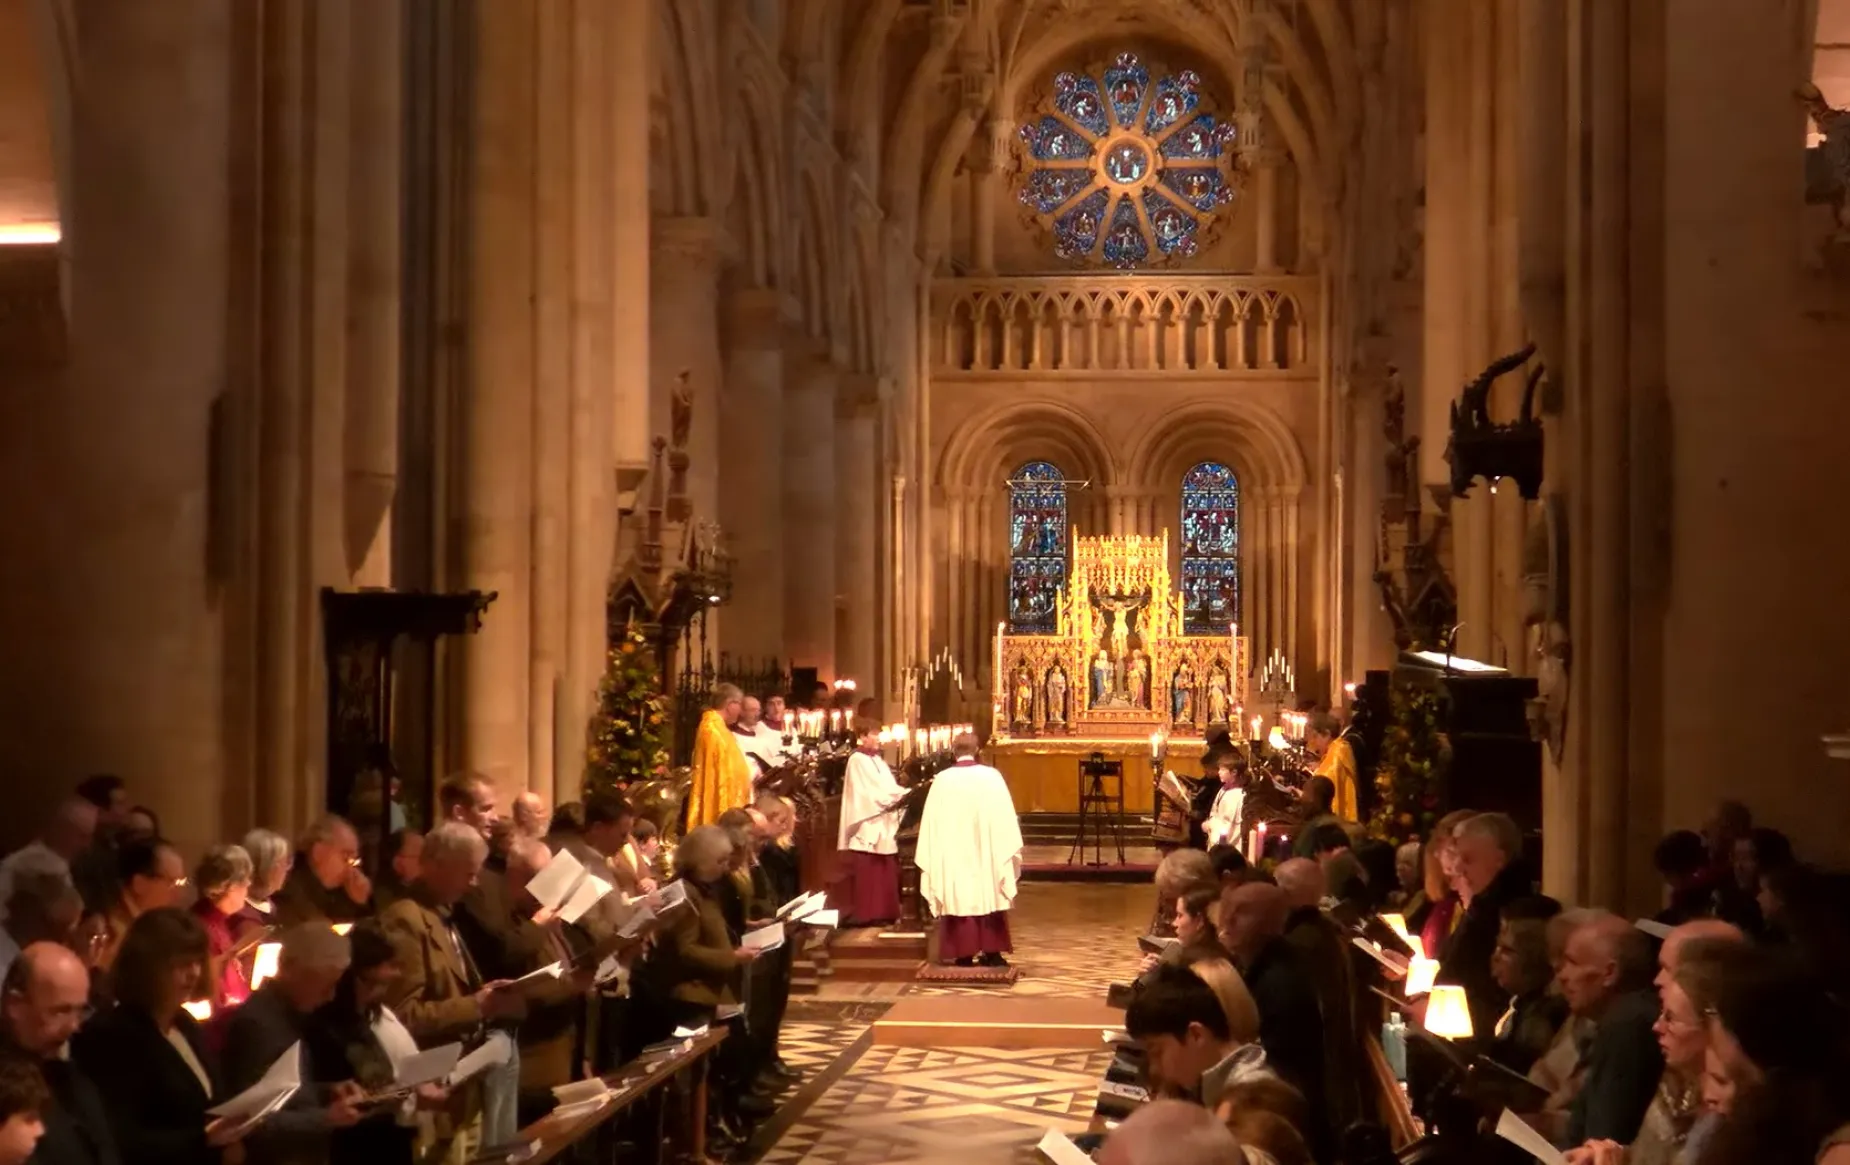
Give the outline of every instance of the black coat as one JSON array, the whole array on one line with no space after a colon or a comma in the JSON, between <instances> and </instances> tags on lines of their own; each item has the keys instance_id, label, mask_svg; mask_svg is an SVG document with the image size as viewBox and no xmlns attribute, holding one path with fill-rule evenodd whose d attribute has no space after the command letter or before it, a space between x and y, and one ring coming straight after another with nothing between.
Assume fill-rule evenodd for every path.
<instances>
[{"instance_id":1,"label":"black coat","mask_svg":"<svg viewBox=\"0 0 1850 1165\"><path fill-rule=\"evenodd\" d=\"M1272 940L1244 970L1246 983L1256 1005L1260 1022L1260 1041L1270 1066L1281 1078L1298 1089L1306 1099L1312 1122L1307 1138L1315 1159L1326 1160L1334 1143L1325 1093L1325 1060L1322 1014L1312 978L1283 937Z\"/></svg>"},{"instance_id":2,"label":"black coat","mask_svg":"<svg viewBox=\"0 0 1850 1165\"><path fill-rule=\"evenodd\" d=\"M1475 896L1442 950L1436 982L1464 987L1475 1033L1491 1033L1509 1004L1509 996L1492 976L1491 965L1501 921L1500 916L1504 905L1534 893L1527 865L1519 859L1505 865L1484 892Z\"/></svg>"},{"instance_id":3,"label":"black coat","mask_svg":"<svg viewBox=\"0 0 1850 1165\"><path fill-rule=\"evenodd\" d=\"M214 1084L211 1092L201 1088L198 1078L144 1010L124 1004L97 1015L80 1030L72 1041L73 1060L95 1085L108 1114L108 1123L123 1165L217 1165L220 1154L206 1142L207 1109L233 1095L223 1090L216 1072L216 1061L204 1046L197 1023L181 1012L175 1025Z\"/></svg>"},{"instance_id":4,"label":"black coat","mask_svg":"<svg viewBox=\"0 0 1850 1165\"><path fill-rule=\"evenodd\" d=\"M256 1084L281 1056L300 1042L307 1048L309 1020L293 1009L276 985L268 984L229 1014L223 1058L224 1091L227 1099ZM304 1085L280 1110L268 1117L243 1141L246 1165L312 1165L329 1160L331 1130L325 1118L326 1087L314 1084L314 1064L302 1053L299 1068Z\"/></svg>"},{"instance_id":5,"label":"black coat","mask_svg":"<svg viewBox=\"0 0 1850 1165\"><path fill-rule=\"evenodd\" d=\"M86 1074L75 1064L66 1060L39 1060L39 1066L53 1097L53 1103L42 1110L44 1133L27 1165L120 1165L121 1159L112 1135L109 1117L101 1096Z\"/></svg>"}]
</instances>

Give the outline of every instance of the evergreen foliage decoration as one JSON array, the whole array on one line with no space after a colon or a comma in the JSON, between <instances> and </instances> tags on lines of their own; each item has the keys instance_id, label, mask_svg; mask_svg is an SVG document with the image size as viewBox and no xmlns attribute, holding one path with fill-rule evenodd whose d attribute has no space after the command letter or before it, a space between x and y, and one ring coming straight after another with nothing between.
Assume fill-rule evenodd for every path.
<instances>
[{"instance_id":1,"label":"evergreen foliage decoration","mask_svg":"<svg viewBox=\"0 0 1850 1165\"><path fill-rule=\"evenodd\" d=\"M1448 754L1439 726L1440 699L1436 690L1399 683L1393 687L1390 699L1390 721L1383 738L1375 779L1377 809L1370 824L1372 833L1397 845L1424 839L1444 812Z\"/></svg>"},{"instance_id":2,"label":"evergreen foliage decoration","mask_svg":"<svg viewBox=\"0 0 1850 1165\"><path fill-rule=\"evenodd\" d=\"M608 653L607 669L598 689L598 704L590 726L586 762L585 787L587 792L608 789L663 775L667 764L668 699L661 689L661 676L655 656L644 635L633 627L626 629L620 642Z\"/></svg>"}]
</instances>

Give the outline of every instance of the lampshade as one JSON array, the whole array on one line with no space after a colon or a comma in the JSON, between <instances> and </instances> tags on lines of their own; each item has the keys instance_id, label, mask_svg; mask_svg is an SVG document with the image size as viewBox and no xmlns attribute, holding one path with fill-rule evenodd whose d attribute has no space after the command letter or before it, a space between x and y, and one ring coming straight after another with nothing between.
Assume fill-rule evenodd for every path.
<instances>
[{"instance_id":1,"label":"lampshade","mask_svg":"<svg viewBox=\"0 0 1850 1165\"><path fill-rule=\"evenodd\" d=\"M1404 942L1409 946L1417 959L1427 957L1420 937L1411 933L1408 929L1403 914L1390 912L1379 915L1380 919Z\"/></svg>"},{"instance_id":2,"label":"lampshade","mask_svg":"<svg viewBox=\"0 0 1850 1165\"><path fill-rule=\"evenodd\" d=\"M1416 954L1409 964L1404 994L1409 998L1435 991L1434 985L1439 967L1439 962Z\"/></svg>"},{"instance_id":3,"label":"lampshade","mask_svg":"<svg viewBox=\"0 0 1850 1165\"><path fill-rule=\"evenodd\" d=\"M1440 985L1433 988L1427 1002L1424 1020L1426 1030L1435 1035L1454 1040L1468 1039L1473 1036L1473 1028L1464 989L1455 985Z\"/></svg>"},{"instance_id":4,"label":"lampshade","mask_svg":"<svg viewBox=\"0 0 1850 1165\"><path fill-rule=\"evenodd\" d=\"M256 948L251 975L250 984L253 992L265 982L276 975L278 969L282 944L278 942L262 943Z\"/></svg>"}]
</instances>

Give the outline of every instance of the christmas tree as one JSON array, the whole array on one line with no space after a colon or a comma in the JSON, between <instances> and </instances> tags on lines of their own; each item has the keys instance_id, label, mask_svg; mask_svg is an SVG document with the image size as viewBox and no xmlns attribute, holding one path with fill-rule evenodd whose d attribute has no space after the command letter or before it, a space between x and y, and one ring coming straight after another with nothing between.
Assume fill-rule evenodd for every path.
<instances>
[{"instance_id":1,"label":"christmas tree","mask_svg":"<svg viewBox=\"0 0 1850 1165\"><path fill-rule=\"evenodd\" d=\"M602 790L657 776L666 766L667 697L660 691L660 674L653 654L644 635L632 628L625 631L620 642L609 652L606 673L599 686L598 705L590 726L586 763L585 786L587 791Z\"/></svg>"},{"instance_id":2,"label":"christmas tree","mask_svg":"<svg viewBox=\"0 0 1850 1165\"><path fill-rule=\"evenodd\" d=\"M1433 690L1403 684L1394 686L1391 697L1391 718L1383 739L1375 778L1378 806L1371 822L1371 832L1397 845L1425 838L1442 814L1447 757L1438 725L1439 697Z\"/></svg>"}]
</instances>

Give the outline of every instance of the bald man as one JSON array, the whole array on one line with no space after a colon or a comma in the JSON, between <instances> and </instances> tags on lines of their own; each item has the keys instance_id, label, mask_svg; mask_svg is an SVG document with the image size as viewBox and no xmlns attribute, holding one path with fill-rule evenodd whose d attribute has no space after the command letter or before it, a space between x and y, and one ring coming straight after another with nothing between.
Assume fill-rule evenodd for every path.
<instances>
[{"instance_id":1,"label":"bald man","mask_svg":"<svg viewBox=\"0 0 1850 1165\"><path fill-rule=\"evenodd\" d=\"M1098 1158L1099 1165L1238 1165L1246 1160L1242 1145L1221 1120L1203 1107L1178 1100L1158 1099L1140 1108L1109 1135Z\"/></svg>"},{"instance_id":2,"label":"bald man","mask_svg":"<svg viewBox=\"0 0 1850 1165\"><path fill-rule=\"evenodd\" d=\"M1733 924L1717 919L1698 919L1673 928L1663 941L1658 954L1658 971L1653 985L1660 993L1673 980L1679 966L1681 953L1685 945L1691 940L1710 939L1726 942L1745 942L1746 937L1743 931Z\"/></svg>"},{"instance_id":3,"label":"bald man","mask_svg":"<svg viewBox=\"0 0 1850 1165\"><path fill-rule=\"evenodd\" d=\"M1287 892L1278 885L1252 882L1223 890L1218 928L1219 938L1237 963L1260 1014L1260 1040L1273 1070L1304 1094L1313 1117L1308 1139L1316 1159L1326 1159L1335 1146L1326 1102L1324 1032L1321 1007L1310 971L1284 938L1292 910Z\"/></svg>"},{"instance_id":4,"label":"bald man","mask_svg":"<svg viewBox=\"0 0 1850 1165\"><path fill-rule=\"evenodd\" d=\"M513 800L511 808L513 828L517 836L536 840L544 840L548 832L549 820L544 797L537 792L528 791L518 794Z\"/></svg>"},{"instance_id":5,"label":"bald man","mask_svg":"<svg viewBox=\"0 0 1850 1165\"><path fill-rule=\"evenodd\" d=\"M1573 1015L1596 1024L1594 1038L1583 1060L1586 1069L1581 1089L1571 1105L1564 1145L1577 1146L1598 1138L1629 1145L1636 1137L1663 1071L1663 1057L1653 1028L1662 1005L1651 983L1653 963L1647 937L1626 920L1604 911L1594 912L1570 933L1557 979Z\"/></svg>"},{"instance_id":6,"label":"bald man","mask_svg":"<svg viewBox=\"0 0 1850 1165\"><path fill-rule=\"evenodd\" d=\"M0 996L0 1035L8 1046L36 1061L50 1089L53 1101L40 1111L45 1130L33 1160L68 1165L116 1165L119 1158L102 1098L89 1078L63 1055L65 1046L80 1025L89 1003L89 974L82 961L68 947L40 941L26 946L8 971Z\"/></svg>"},{"instance_id":7,"label":"bald man","mask_svg":"<svg viewBox=\"0 0 1850 1165\"><path fill-rule=\"evenodd\" d=\"M1354 972L1348 939L1342 928L1324 914L1320 904L1327 893L1326 871L1320 861L1292 857L1278 866L1274 874L1290 908L1283 936L1301 968L1311 976L1322 1021L1323 1057L1325 1099L1333 1129L1343 1129L1365 1117Z\"/></svg>"}]
</instances>

